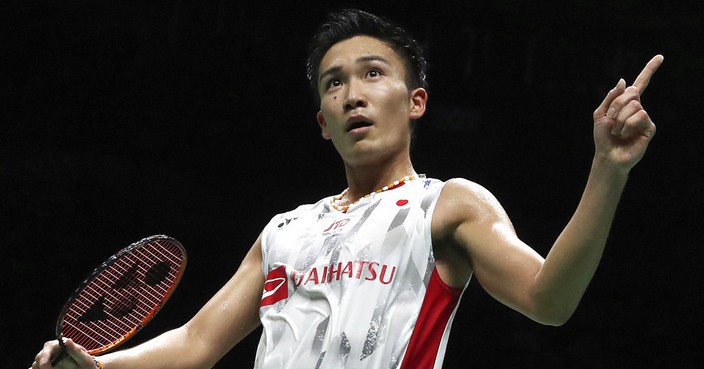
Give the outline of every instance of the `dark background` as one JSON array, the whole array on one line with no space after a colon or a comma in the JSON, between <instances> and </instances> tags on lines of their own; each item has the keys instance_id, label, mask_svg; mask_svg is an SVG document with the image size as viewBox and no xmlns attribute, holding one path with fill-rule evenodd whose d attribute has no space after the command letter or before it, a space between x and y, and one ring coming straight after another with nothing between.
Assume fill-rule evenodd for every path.
<instances>
[{"instance_id":1,"label":"dark background","mask_svg":"<svg viewBox=\"0 0 704 369\"><path fill-rule=\"evenodd\" d=\"M321 139L313 116L317 110L306 86L303 66L308 39L329 10L352 5L392 18L407 26L427 48L430 65L430 111L419 124L413 156L417 172L443 179L462 176L487 186L508 210L520 236L544 256L577 205L592 157L591 113L621 76L630 83L653 54L662 53L667 58L642 99L659 131L644 159L631 174L601 266L574 317L561 328L540 326L495 302L472 281L455 320L444 368L560 368L693 367L701 347L702 309L701 154L700 89L704 68L702 3L650 1L449 1L321 2L134 0L106 1L28 1L5 3L2 17L0 157L2 288L2 368L27 368L44 342L52 337L56 316L67 296L92 269L115 251L145 236L164 232L180 240L189 251L189 266L181 285L163 311L130 345L184 323L230 277L266 222L275 214L346 188L341 162L329 143ZM216 368L251 368L259 332L255 333L224 358Z\"/></svg>"}]
</instances>

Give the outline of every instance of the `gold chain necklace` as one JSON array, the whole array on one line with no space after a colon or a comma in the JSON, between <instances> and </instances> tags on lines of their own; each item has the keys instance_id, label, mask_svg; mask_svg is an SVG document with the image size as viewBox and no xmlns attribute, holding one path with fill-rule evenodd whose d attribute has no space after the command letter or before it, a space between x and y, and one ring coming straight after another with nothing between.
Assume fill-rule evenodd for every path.
<instances>
[{"instance_id":1,"label":"gold chain necklace","mask_svg":"<svg viewBox=\"0 0 704 369\"><path fill-rule=\"evenodd\" d=\"M335 209L340 211L344 213L349 209L349 207L357 203L363 199L370 197L374 194L384 192L395 188L400 186L406 182L419 178L425 178L425 174L421 174L416 176L412 175L406 176L389 184L378 189L368 194L361 197L355 201L346 205L339 205L335 203L338 202L346 195L350 188L346 188L339 196L334 196L331 200L331 206Z\"/></svg>"}]
</instances>

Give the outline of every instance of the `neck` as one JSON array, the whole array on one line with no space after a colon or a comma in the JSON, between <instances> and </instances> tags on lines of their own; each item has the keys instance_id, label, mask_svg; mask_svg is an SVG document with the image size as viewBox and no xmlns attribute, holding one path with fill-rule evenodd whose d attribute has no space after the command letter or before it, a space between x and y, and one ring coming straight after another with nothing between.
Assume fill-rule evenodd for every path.
<instances>
[{"instance_id":1,"label":"neck","mask_svg":"<svg viewBox=\"0 0 704 369\"><path fill-rule=\"evenodd\" d=\"M346 174L348 185L347 196L349 200L353 201L361 197L388 185L393 182L409 175L417 175L408 156L400 160L396 160L388 162L378 163L374 165L363 165L355 166L345 163Z\"/></svg>"}]
</instances>

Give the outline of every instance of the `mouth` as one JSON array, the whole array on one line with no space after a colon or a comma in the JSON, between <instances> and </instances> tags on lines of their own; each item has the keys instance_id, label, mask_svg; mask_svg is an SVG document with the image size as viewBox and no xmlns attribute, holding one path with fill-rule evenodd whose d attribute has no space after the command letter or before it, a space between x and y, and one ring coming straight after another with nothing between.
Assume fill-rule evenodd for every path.
<instances>
[{"instance_id":1,"label":"mouth","mask_svg":"<svg viewBox=\"0 0 704 369\"><path fill-rule=\"evenodd\" d=\"M372 121L363 116L359 115L360 116L354 116L349 118L347 122L347 132L350 132L354 130L362 128L369 127L373 125Z\"/></svg>"}]
</instances>

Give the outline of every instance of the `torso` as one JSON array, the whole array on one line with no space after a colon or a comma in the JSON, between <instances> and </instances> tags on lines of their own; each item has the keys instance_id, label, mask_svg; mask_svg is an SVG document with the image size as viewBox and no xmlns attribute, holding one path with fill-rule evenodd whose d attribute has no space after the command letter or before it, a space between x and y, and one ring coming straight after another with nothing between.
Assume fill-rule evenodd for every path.
<instances>
[{"instance_id":1,"label":"torso","mask_svg":"<svg viewBox=\"0 0 704 369\"><path fill-rule=\"evenodd\" d=\"M395 367L401 363L414 333L420 311L428 288L434 288L437 294L449 296L448 304L456 304L463 289L454 290L444 285L436 274L442 273L451 256L447 248L440 247L436 273L436 257L432 248L433 212L443 187L442 182L428 178L408 182L395 190L378 194L362 201L343 213L331 208L328 198L275 217L264 230L262 241L263 268L267 278L260 315L264 328L255 366L261 369L310 367L310 363L318 363L317 368L350 368ZM446 327L439 325L440 335Z\"/></svg>"}]
</instances>

